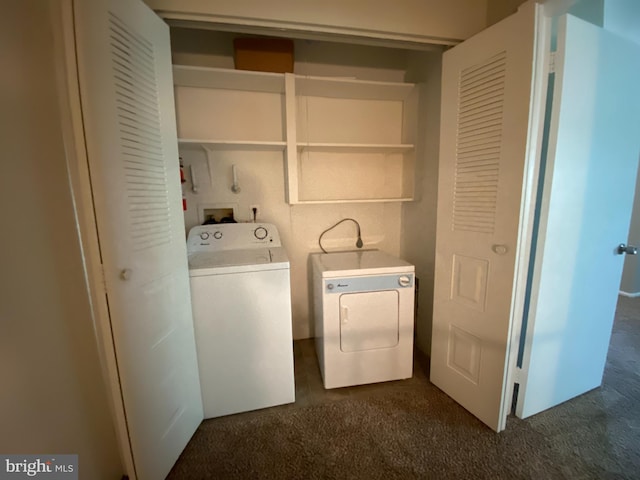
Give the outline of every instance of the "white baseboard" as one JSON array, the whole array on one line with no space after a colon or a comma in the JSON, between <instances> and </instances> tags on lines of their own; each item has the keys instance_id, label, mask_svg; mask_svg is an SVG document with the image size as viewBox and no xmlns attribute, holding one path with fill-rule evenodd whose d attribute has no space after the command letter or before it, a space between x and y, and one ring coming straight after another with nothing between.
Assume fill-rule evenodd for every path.
<instances>
[{"instance_id":1,"label":"white baseboard","mask_svg":"<svg viewBox=\"0 0 640 480\"><path fill-rule=\"evenodd\" d=\"M627 297L635 298L640 297L640 292L632 293L625 292L623 291L619 291L619 295Z\"/></svg>"}]
</instances>

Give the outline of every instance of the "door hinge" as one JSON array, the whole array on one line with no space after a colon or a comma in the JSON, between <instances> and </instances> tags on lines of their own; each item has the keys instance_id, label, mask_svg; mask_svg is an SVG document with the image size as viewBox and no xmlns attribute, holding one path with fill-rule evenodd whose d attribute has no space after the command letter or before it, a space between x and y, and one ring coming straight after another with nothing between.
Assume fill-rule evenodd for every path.
<instances>
[{"instance_id":1,"label":"door hinge","mask_svg":"<svg viewBox=\"0 0 640 480\"><path fill-rule=\"evenodd\" d=\"M106 282L106 276L105 269L103 264L101 264L99 268L99 280L101 288L106 292L107 287Z\"/></svg>"},{"instance_id":2,"label":"door hinge","mask_svg":"<svg viewBox=\"0 0 640 480\"><path fill-rule=\"evenodd\" d=\"M555 73L556 51L552 52L550 52L549 61L549 73Z\"/></svg>"},{"instance_id":3,"label":"door hinge","mask_svg":"<svg viewBox=\"0 0 640 480\"><path fill-rule=\"evenodd\" d=\"M513 377L513 382L519 384L521 384L523 379L523 372L522 368L516 366Z\"/></svg>"}]
</instances>

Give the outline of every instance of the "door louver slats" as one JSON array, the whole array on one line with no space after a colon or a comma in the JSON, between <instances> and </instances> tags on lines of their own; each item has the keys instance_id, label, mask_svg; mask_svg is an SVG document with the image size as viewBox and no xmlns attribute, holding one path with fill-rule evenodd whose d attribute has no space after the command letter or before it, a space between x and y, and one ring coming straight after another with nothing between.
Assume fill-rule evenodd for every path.
<instances>
[{"instance_id":1,"label":"door louver slats","mask_svg":"<svg viewBox=\"0 0 640 480\"><path fill-rule=\"evenodd\" d=\"M456 155L452 229L456 231L466 231L489 234L494 233L502 136L502 118L506 62L506 51L497 55L478 65L462 70L459 80L458 110L456 144Z\"/></svg>"},{"instance_id":2,"label":"door louver slats","mask_svg":"<svg viewBox=\"0 0 640 480\"><path fill-rule=\"evenodd\" d=\"M168 191L166 187L167 175L161 138L160 118L153 46L148 41L132 32L122 20L111 13L109 21L112 68L116 89L118 115L121 144L121 158L124 168L129 210L130 239L134 250L143 250L172 242L170 224Z\"/></svg>"}]
</instances>

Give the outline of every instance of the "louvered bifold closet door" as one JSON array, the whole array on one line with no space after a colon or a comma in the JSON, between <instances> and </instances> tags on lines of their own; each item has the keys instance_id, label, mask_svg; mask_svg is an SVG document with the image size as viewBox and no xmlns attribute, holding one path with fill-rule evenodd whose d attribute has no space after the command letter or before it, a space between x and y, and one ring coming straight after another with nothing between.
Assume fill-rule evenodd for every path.
<instances>
[{"instance_id":1,"label":"louvered bifold closet door","mask_svg":"<svg viewBox=\"0 0 640 480\"><path fill-rule=\"evenodd\" d=\"M443 54L442 95L433 327L431 359L431 381L493 429L499 431L505 427L505 373L509 339L512 299L523 180L523 169L526 155L536 7L528 3L515 14Z\"/></svg>"},{"instance_id":2,"label":"louvered bifold closet door","mask_svg":"<svg viewBox=\"0 0 640 480\"><path fill-rule=\"evenodd\" d=\"M93 197L110 319L127 431L136 472L126 472L140 479L164 479L203 417L194 337L181 198L168 26L139 0L75 1L78 64L83 117Z\"/></svg>"}]
</instances>

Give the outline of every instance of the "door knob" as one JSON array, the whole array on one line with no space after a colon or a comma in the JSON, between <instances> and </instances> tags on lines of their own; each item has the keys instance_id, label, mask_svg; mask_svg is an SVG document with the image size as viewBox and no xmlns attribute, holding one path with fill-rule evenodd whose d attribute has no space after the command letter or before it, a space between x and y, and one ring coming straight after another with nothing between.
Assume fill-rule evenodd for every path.
<instances>
[{"instance_id":1,"label":"door knob","mask_svg":"<svg viewBox=\"0 0 640 480\"><path fill-rule=\"evenodd\" d=\"M506 245L496 244L492 246L492 250L497 254L500 255L504 255L508 252L508 248Z\"/></svg>"},{"instance_id":2,"label":"door knob","mask_svg":"<svg viewBox=\"0 0 640 480\"><path fill-rule=\"evenodd\" d=\"M617 247L617 253L620 255L625 254L632 255L636 255L638 250L636 246L621 244Z\"/></svg>"},{"instance_id":3,"label":"door knob","mask_svg":"<svg viewBox=\"0 0 640 480\"><path fill-rule=\"evenodd\" d=\"M126 281L130 279L132 274L132 270L130 269L124 268L126 269L121 270L120 275L121 280L122 280Z\"/></svg>"}]
</instances>

